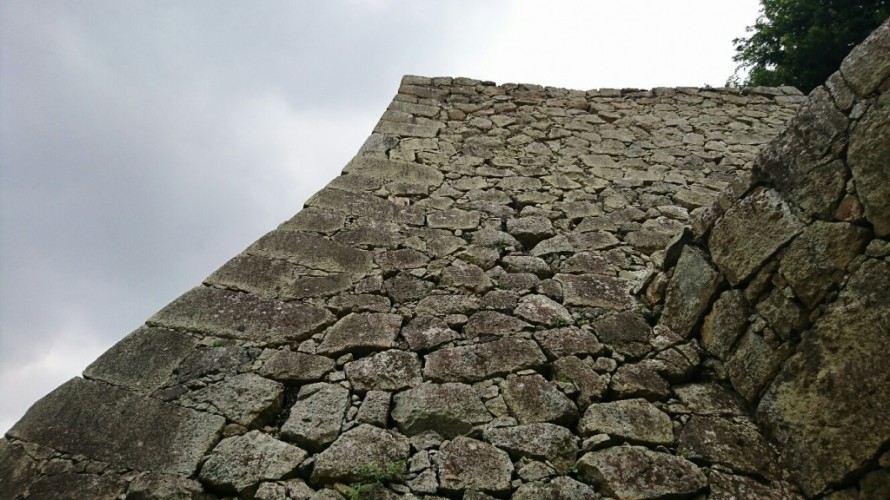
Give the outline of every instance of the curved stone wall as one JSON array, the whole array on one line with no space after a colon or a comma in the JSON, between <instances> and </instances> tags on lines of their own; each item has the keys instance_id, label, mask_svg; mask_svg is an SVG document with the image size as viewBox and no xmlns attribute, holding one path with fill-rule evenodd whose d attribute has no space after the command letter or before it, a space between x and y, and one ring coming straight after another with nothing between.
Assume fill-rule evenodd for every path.
<instances>
[{"instance_id":1,"label":"curved stone wall","mask_svg":"<svg viewBox=\"0 0 890 500\"><path fill-rule=\"evenodd\" d=\"M885 425L886 373L868 376L886 351L887 257L880 183L863 180L887 172L873 166L887 151L874 141L886 134L886 78L871 75L885 70L886 38L875 37L854 52L841 74L807 100L790 88L609 90L579 91L448 78L406 77L374 132L341 175L308 201L305 208L147 321L73 379L42 399L0 441L0 498L407 498L794 498L852 486L852 496L886 484L886 439L856 425ZM814 386L829 399L859 388L861 400L831 407L810 398ZM825 430L812 439L813 407L825 411ZM820 368L827 357L844 360L826 376ZM835 467L820 482L810 480L815 467ZM845 434L856 435L850 450L834 448Z\"/></svg>"}]
</instances>

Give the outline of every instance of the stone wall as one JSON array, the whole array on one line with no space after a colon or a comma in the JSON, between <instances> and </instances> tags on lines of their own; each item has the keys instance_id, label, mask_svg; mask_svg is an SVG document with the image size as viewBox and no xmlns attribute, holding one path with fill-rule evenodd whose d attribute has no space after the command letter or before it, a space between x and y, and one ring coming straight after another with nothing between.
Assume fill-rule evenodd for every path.
<instances>
[{"instance_id":1,"label":"stone wall","mask_svg":"<svg viewBox=\"0 0 890 500\"><path fill-rule=\"evenodd\" d=\"M862 498L878 498L890 492L890 229L890 26L886 23L848 56L839 70L809 96L787 129L758 155L751 185L702 212L695 224L695 241L673 247L680 259L666 272L673 277L653 281L648 294L654 303L665 297L659 323L684 336L700 327L700 339L718 379L727 380L756 410L756 420L781 450L782 459L806 495L815 496L831 489L842 489L831 498L855 498L857 484Z\"/></svg>"},{"instance_id":2,"label":"stone wall","mask_svg":"<svg viewBox=\"0 0 890 500\"><path fill-rule=\"evenodd\" d=\"M886 134L886 100L872 68L886 72L878 37L848 59L844 75L806 101L790 129L778 138L805 98L790 88L608 90L580 91L449 78L405 77L394 100L357 156L299 212L147 321L73 379L42 399L0 441L0 498L213 498L234 495L245 498L796 498L861 481L862 498L885 482L886 436L876 439L887 403L886 374L877 373L886 344L887 248L879 182L862 182L887 149L861 140ZM813 386L831 398L859 389L860 399L825 409L825 432L809 441ZM819 369L826 353L850 362L824 376ZM851 448L811 454L814 443L835 446L850 434ZM804 484L823 463L843 472ZM788 161L807 174L779 175ZM861 375L856 385L834 373Z\"/></svg>"}]
</instances>

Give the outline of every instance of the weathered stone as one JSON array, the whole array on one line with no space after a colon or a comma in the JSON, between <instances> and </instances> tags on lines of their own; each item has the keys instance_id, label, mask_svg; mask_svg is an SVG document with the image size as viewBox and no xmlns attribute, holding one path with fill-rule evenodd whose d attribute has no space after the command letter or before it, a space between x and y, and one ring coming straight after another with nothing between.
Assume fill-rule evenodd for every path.
<instances>
[{"instance_id":1,"label":"weathered stone","mask_svg":"<svg viewBox=\"0 0 890 500\"><path fill-rule=\"evenodd\" d=\"M794 300L794 296L790 288L775 288L754 307L757 314L781 340L788 340L794 338L809 325L807 311Z\"/></svg>"},{"instance_id":2,"label":"weathered stone","mask_svg":"<svg viewBox=\"0 0 890 500\"><path fill-rule=\"evenodd\" d=\"M439 228L453 230L461 229L462 230L473 230L478 228L480 219L480 213L473 211L466 211L458 209L451 209L432 213L427 216L427 225L432 228Z\"/></svg>"},{"instance_id":3,"label":"weathered stone","mask_svg":"<svg viewBox=\"0 0 890 500\"><path fill-rule=\"evenodd\" d=\"M578 425L578 429L582 437L588 437L597 434L606 434L614 439L627 441L634 444L663 445L672 445L674 441L673 427L669 416L644 399L629 399L603 403L595 403L588 407Z\"/></svg>"},{"instance_id":4,"label":"weathered stone","mask_svg":"<svg viewBox=\"0 0 890 500\"><path fill-rule=\"evenodd\" d=\"M521 245L518 240L508 233L492 229L480 229L472 233L472 240L473 244L482 247L498 249L518 249Z\"/></svg>"},{"instance_id":5,"label":"weathered stone","mask_svg":"<svg viewBox=\"0 0 890 500\"><path fill-rule=\"evenodd\" d=\"M459 295L429 295L420 301L415 309L419 315L431 315L435 316L451 314L470 314L479 308L479 301L475 296Z\"/></svg>"},{"instance_id":6,"label":"weathered stone","mask_svg":"<svg viewBox=\"0 0 890 500\"><path fill-rule=\"evenodd\" d=\"M417 226L424 225L424 212L415 206L401 206L367 193L353 193L338 189L326 188L315 194L306 202L306 206L343 212L356 217L366 218L373 221L409 224Z\"/></svg>"},{"instance_id":7,"label":"weathered stone","mask_svg":"<svg viewBox=\"0 0 890 500\"><path fill-rule=\"evenodd\" d=\"M678 437L678 453L699 463L703 461L710 464L718 464L728 467L738 473L760 476L766 478L773 478L777 471L776 457L769 445L752 423L743 421L733 421L723 417L693 415L684 426Z\"/></svg>"},{"instance_id":8,"label":"weathered stone","mask_svg":"<svg viewBox=\"0 0 890 500\"><path fill-rule=\"evenodd\" d=\"M126 487L126 482L119 476L111 473L102 475L73 473L65 473L43 476L29 486L29 498L69 498L74 499L85 498L107 500L120 498Z\"/></svg>"},{"instance_id":9,"label":"weathered stone","mask_svg":"<svg viewBox=\"0 0 890 500\"><path fill-rule=\"evenodd\" d=\"M365 273L371 269L372 256L370 252L346 246L310 233L278 230L266 234L248 249L248 253L255 253L289 260L309 268L330 272L342 272Z\"/></svg>"},{"instance_id":10,"label":"weathered stone","mask_svg":"<svg viewBox=\"0 0 890 500\"><path fill-rule=\"evenodd\" d=\"M479 293L483 293L491 289L494 286L491 280L479 266L469 263L468 264L456 265L450 266L443 270L440 281L440 285L445 286L452 286L464 291ZM454 261L458 263L462 261Z\"/></svg>"},{"instance_id":11,"label":"weathered stone","mask_svg":"<svg viewBox=\"0 0 890 500\"><path fill-rule=\"evenodd\" d=\"M562 305L543 295L526 295L521 298L518 305L514 311L515 314L531 322L548 326L565 326L574 322L570 313Z\"/></svg>"},{"instance_id":12,"label":"weathered stone","mask_svg":"<svg viewBox=\"0 0 890 500\"><path fill-rule=\"evenodd\" d=\"M403 473L409 455L410 447L408 439L397 432L386 430L366 424L362 424L342 434L328 449L315 456L315 463L311 476L312 483L321 484L339 481L343 482L364 481L372 479L373 471L394 471Z\"/></svg>"},{"instance_id":13,"label":"weathered stone","mask_svg":"<svg viewBox=\"0 0 890 500\"><path fill-rule=\"evenodd\" d=\"M397 303L405 303L426 297L435 286L432 282L424 280L405 274L400 274L392 278L388 279L384 283L384 288L389 296Z\"/></svg>"},{"instance_id":14,"label":"weathered stone","mask_svg":"<svg viewBox=\"0 0 890 500\"><path fill-rule=\"evenodd\" d=\"M255 430L243 435L223 439L214 449L206 463L201 467L200 480L220 491L245 496L252 496L260 482L285 479L296 475L300 464L307 457L307 453L298 447L282 442L268 435Z\"/></svg>"},{"instance_id":15,"label":"weathered stone","mask_svg":"<svg viewBox=\"0 0 890 500\"><path fill-rule=\"evenodd\" d=\"M13 444L4 438L0 438L0 485L3 489L5 498L13 499L23 496L28 486L38 477L40 469L40 463L29 455L21 444Z\"/></svg>"},{"instance_id":16,"label":"weathered stone","mask_svg":"<svg viewBox=\"0 0 890 500\"><path fill-rule=\"evenodd\" d=\"M464 335L469 338L493 336L506 336L526 329L530 329L531 325L512 316L494 311L478 311L471 316L463 329Z\"/></svg>"},{"instance_id":17,"label":"weathered stone","mask_svg":"<svg viewBox=\"0 0 890 500\"><path fill-rule=\"evenodd\" d=\"M525 457L550 461L560 474L567 474L575 463L576 455L579 451L578 438L567 428L549 423L534 423L527 425L487 429L483 435L484 440L506 451L515 459Z\"/></svg>"},{"instance_id":18,"label":"weathered stone","mask_svg":"<svg viewBox=\"0 0 890 500\"><path fill-rule=\"evenodd\" d=\"M558 274L553 278L562 284L566 305L597 307L616 310L623 310L629 308L633 303L630 293L630 284L623 279L594 274Z\"/></svg>"},{"instance_id":19,"label":"weathered stone","mask_svg":"<svg viewBox=\"0 0 890 500\"><path fill-rule=\"evenodd\" d=\"M670 394L670 386L666 380L658 374L656 370L651 365L640 362L633 364L621 365L611 378L609 387L618 399L641 397L651 401L660 401L668 398Z\"/></svg>"},{"instance_id":20,"label":"weathered stone","mask_svg":"<svg viewBox=\"0 0 890 500\"><path fill-rule=\"evenodd\" d=\"M652 329L643 317L638 314L630 312L624 312L609 316L594 323L593 327L599 339L613 351L634 359L642 357L652 350L650 340Z\"/></svg>"},{"instance_id":21,"label":"weathered stone","mask_svg":"<svg viewBox=\"0 0 890 500\"><path fill-rule=\"evenodd\" d=\"M710 490L708 500L734 500L759 498L763 499L790 500L799 500L801 497L788 491L784 488L764 484L750 477L728 474L712 468L709 474Z\"/></svg>"},{"instance_id":22,"label":"weathered stone","mask_svg":"<svg viewBox=\"0 0 890 500\"><path fill-rule=\"evenodd\" d=\"M199 286L182 295L146 321L148 325L185 330L227 338L243 339L270 344L279 344L306 339L334 320L333 315L326 310L308 304L261 299L249 294Z\"/></svg>"},{"instance_id":23,"label":"weathered stone","mask_svg":"<svg viewBox=\"0 0 890 500\"><path fill-rule=\"evenodd\" d=\"M334 360L326 357L300 352L292 351L288 349L269 351L256 371L259 375L274 380L292 382L311 382L318 381L334 368L335 364Z\"/></svg>"},{"instance_id":24,"label":"weathered stone","mask_svg":"<svg viewBox=\"0 0 890 500\"><path fill-rule=\"evenodd\" d=\"M852 131L847 152L847 162L853 175L859 200L864 208L866 217L873 226L876 236L884 238L890 235L890 184L890 170L887 166L890 161L890 131L887 126L887 116L890 111L890 91L884 91L872 104Z\"/></svg>"},{"instance_id":25,"label":"weathered stone","mask_svg":"<svg viewBox=\"0 0 890 500\"><path fill-rule=\"evenodd\" d=\"M890 58L887 54L890 50L890 24L885 21L861 43L853 48L850 53L841 64L841 71L845 79L857 94L864 97L875 91L887 78L890 73Z\"/></svg>"},{"instance_id":26,"label":"weathered stone","mask_svg":"<svg viewBox=\"0 0 890 500\"><path fill-rule=\"evenodd\" d=\"M526 256L507 256L502 259L502 264L505 270L509 272L530 273L534 274L540 278L546 278L552 274L550 267L544 260L538 257Z\"/></svg>"},{"instance_id":27,"label":"weathered stone","mask_svg":"<svg viewBox=\"0 0 890 500\"><path fill-rule=\"evenodd\" d=\"M388 350L345 364L345 372L354 390L361 391L373 390L394 391L422 384L421 367L417 354L398 350Z\"/></svg>"},{"instance_id":28,"label":"weathered stone","mask_svg":"<svg viewBox=\"0 0 890 500\"><path fill-rule=\"evenodd\" d=\"M749 331L740 340L734 354L726 364L730 379L735 389L750 402L756 402L761 391L768 382L778 373L783 361L791 354L790 347L786 344L776 346L772 344L759 334Z\"/></svg>"},{"instance_id":29,"label":"weathered stone","mask_svg":"<svg viewBox=\"0 0 890 500\"><path fill-rule=\"evenodd\" d=\"M362 314L352 313L339 320L336 324L327 329L324 339L317 349L318 354L337 355L347 352L361 353L370 351L387 349L392 347L400 329L402 318L398 314L378 313Z\"/></svg>"},{"instance_id":30,"label":"weathered stone","mask_svg":"<svg viewBox=\"0 0 890 500\"><path fill-rule=\"evenodd\" d=\"M139 392L150 393L164 386L180 363L190 354L196 343L191 337L185 334L164 329L141 327L130 334L116 344L85 369L84 377L103 381Z\"/></svg>"},{"instance_id":31,"label":"weathered stone","mask_svg":"<svg viewBox=\"0 0 890 500\"><path fill-rule=\"evenodd\" d=\"M473 382L496 376L500 376L524 369L537 367L546 362L546 358L536 343L531 340L515 338L506 338L477 345L446 348L435 351L425 356L424 376L433 381L448 382Z\"/></svg>"},{"instance_id":32,"label":"weathered stone","mask_svg":"<svg viewBox=\"0 0 890 500\"><path fill-rule=\"evenodd\" d=\"M205 493L201 483L195 480L179 476L148 472L141 474L131 482L126 494L127 500L166 500L179 499L212 500L216 497L209 493Z\"/></svg>"},{"instance_id":33,"label":"weathered stone","mask_svg":"<svg viewBox=\"0 0 890 500\"><path fill-rule=\"evenodd\" d=\"M301 298L311 296L313 292L321 292L325 290L336 289L336 285L341 285L351 282L347 276L338 274L332 276L339 283L330 283L332 277L324 277L321 283L317 283L319 279L315 278L316 283L304 284L303 288L308 290L295 289L294 278L300 272L297 265L280 258L275 258L263 255L254 255L245 253L237 256L226 263L207 278L204 283L222 288L233 289L254 294L264 298Z\"/></svg>"},{"instance_id":34,"label":"weathered stone","mask_svg":"<svg viewBox=\"0 0 890 500\"><path fill-rule=\"evenodd\" d=\"M555 381L572 383L579 391L576 401L579 409L584 410L592 403L601 399L608 387L606 379L594 370L591 362L572 356L556 359L553 365L553 377Z\"/></svg>"},{"instance_id":35,"label":"weathered stone","mask_svg":"<svg viewBox=\"0 0 890 500\"><path fill-rule=\"evenodd\" d=\"M343 174L356 174L380 179L386 182L404 182L422 185L426 190L439 186L444 178L443 174L434 167L417 163L410 163L379 158L374 158L357 156L350 161L343 170Z\"/></svg>"},{"instance_id":36,"label":"weathered stone","mask_svg":"<svg viewBox=\"0 0 890 500\"><path fill-rule=\"evenodd\" d=\"M468 433L476 425L488 422L492 418L474 389L468 385L457 383L447 383L445 384L422 384L394 396L394 406L391 415L401 431L410 436L427 431L433 431L446 438Z\"/></svg>"},{"instance_id":37,"label":"weathered stone","mask_svg":"<svg viewBox=\"0 0 890 500\"><path fill-rule=\"evenodd\" d=\"M444 320L431 316L419 316L411 320L402 330L402 334L405 338L409 346L413 351L422 352L459 338L461 337L457 332L448 327Z\"/></svg>"},{"instance_id":38,"label":"weathered stone","mask_svg":"<svg viewBox=\"0 0 890 500\"><path fill-rule=\"evenodd\" d=\"M477 490L501 494L509 492L511 488L511 477L513 470L513 465L507 453L487 443L459 435L442 447L438 457L438 471L440 486L443 490L457 492L468 490Z\"/></svg>"},{"instance_id":39,"label":"weathered stone","mask_svg":"<svg viewBox=\"0 0 890 500\"><path fill-rule=\"evenodd\" d=\"M842 482L850 471L862 470L890 437L890 412L886 395L890 393L890 375L885 358L890 349L890 326L887 322L890 317L890 263L870 258L853 273L838 299L800 342L795 355L783 364L782 370L762 398L757 409L757 419L779 446L784 463L788 465L806 495L815 496L830 485Z\"/></svg>"},{"instance_id":40,"label":"weathered stone","mask_svg":"<svg viewBox=\"0 0 890 500\"><path fill-rule=\"evenodd\" d=\"M383 391L369 390L365 396L356 416L358 422L374 425L379 427L386 428L388 421L391 398L391 393Z\"/></svg>"},{"instance_id":41,"label":"weathered stone","mask_svg":"<svg viewBox=\"0 0 890 500\"><path fill-rule=\"evenodd\" d=\"M230 421L251 428L263 425L271 420L280 411L283 400L284 388L282 384L251 373L244 373L226 378L221 381L187 394L179 399L179 404L219 414L226 417Z\"/></svg>"},{"instance_id":42,"label":"weathered stone","mask_svg":"<svg viewBox=\"0 0 890 500\"><path fill-rule=\"evenodd\" d=\"M568 254L574 252L574 247L566 236L562 235L558 235L544 240L534 245L530 252L531 255L538 258L555 254Z\"/></svg>"},{"instance_id":43,"label":"weathered stone","mask_svg":"<svg viewBox=\"0 0 890 500\"><path fill-rule=\"evenodd\" d=\"M737 394L722 386L712 383L694 383L685 385L673 387L673 391L686 407L693 413L703 415L739 416L746 414L741 401Z\"/></svg>"},{"instance_id":44,"label":"weathered stone","mask_svg":"<svg viewBox=\"0 0 890 500\"><path fill-rule=\"evenodd\" d=\"M537 243L554 235L554 230L551 221L545 217L535 216L531 216L513 219L508 219L506 223L506 229L508 234L520 242L527 249L534 247Z\"/></svg>"},{"instance_id":45,"label":"weathered stone","mask_svg":"<svg viewBox=\"0 0 890 500\"><path fill-rule=\"evenodd\" d=\"M319 384L315 391L301 398L291 407L289 417L281 428L281 437L294 443L310 451L316 451L322 449L337 438L346 410L350 403L348 390L336 384Z\"/></svg>"},{"instance_id":46,"label":"weathered stone","mask_svg":"<svg viewBox=\"0 0 890 500\"><path fill-rule=\"evenodd\" d=\"M429 138L436 137L440 129L440 126L425 125L409 123L394 122L385 120L380 120L374 130L375 133L405 137L418 137Z\"/></svg>"},{"instance_id":47,"label":"weathered stone","mask_svg":"<svg viewBox=\"0 0 890 500\"><path fill-rule=\"evenodd\" d=\"M606 493L619 500L644 499L680 498L693 495L707 487L707 478L692 462L680 457L652 451L640 446L618 446L588 453L581 457L577 465L580 479L601 489Z\"/></svg>"},{"instance_id":48,"label":"weathered stone","mask_svg":"<svg viewBox=\"0 0 890 500\"><path fill-rule=\"evenodd\" d=\"M704 348L712 354L723 360L728 359L732 353L736 342L748 326L749 311L742 290L730 290L721 294L719 298L715 301L711 311L704 319L701 329L701 341Z\"/></svg>"},{"instance_id":49,"label":"weathered stone","mask_svg":"<svg viewBox=\"0 0 890 500\"><path fill-rule=\"evenodd\" d=\"M692 246L686 246L682 253L666 290L664 309L659 323L668 327L676 334L684 338L688 338L709 306L710 300L720 283L720 276L703 252Z\"/></svg>"},{"instance_id":50,"label":"weathered stone","mask_svg":"<svg viewBox=\"0 0 890 500\"><path fill-rule=\"evenodd\" d=\"M388 272L425 267L429 261L429 258L421 252L411 249L401 249L382 252L376 255L374 260L384 272Z\"/></svg>"},{"instance_id":51,"label":"weathered stone","mask_svg":"<svg viewBox=\"0 0 890 500\"><path fill-rule=\"evenodd\" d=\"M22 419L9 430L7 436L47 446L66 453L83 455L89 458L139 470L149 470L189 476L194 473L203 456L216 442L225 422L223 417L194 411L151 398L141 397L131 392L101 383L75 378L64 384L34 404ZM131 445L136 442L142 443L137 448Z\"/></svg>"},{"instance_id":52,"label":"weathered stone","mask_svg":"<svg viewBox=\"0 0 890 500\"><path fill-rule=\"evenodd\" d=\"M317 232L324 234L329 234L342 229L345 221L345 214L341 212L333 210L306 208L299 212L289 220L279 226L279 228L284 230Z\"/></svg>"},{"instance_id":53,"label":"weathered stone","mask_svg":"<svg viewBox=\"0 0 890 500\"><path fill-rule=\"evenodd\" d=\"M534 336L547 355L552 358L561 358L566 356L581 355L597 356L602 353L604 348L593 333L576 327L565 327L536 332Z\"/></svg>"},{"instance_id":54,"label":"weathered stone","mask_svg":"<svg viewBox=\"0 0 890 500\"><path fill-rule=\"evenodd\" d=\"M597 497L594 489L587 485L565 476L554 478L551 482L537 481L523 484L516 490L512 497L515 500L563 499L593 499Z\"/></svg>"},{"instance_id":55,"label":"weathered stone","mask_svg":"<svg viewBox=\"0 0 890 500\"><path fill-rule=\"evenodd\" d=\"M549 422L568 426L573 424L578 418L578 410L574 403L555 387L539 374L509 377L499 385L504 399L512 415L522 424Z\"/></svg>"},{"instance_id":56,"label":"weathered stone","mask_svg":"<svg viewBox=\"0 0 890 500\"><path fill-rule=\"evenodd\" d=\"M830 288L838 284L844 276L848 263L861 252L866 242L867 232L863 228L845 223L831 223L815 221L790 243L778 269L788 281L795 293L808 308L814 308L822 299Z\"/></svg>"},{"instance_id":57,"label":"weathered stone","mask_svg":"<svg viewBox=\"0 0 890 500\"><path fill-rule=\"evenodd\" d=\"M774 190L758 189L734 204L714 226L708 241L712 259L729 282L734 286L748 279L778 249L802 230L803 225L792 212L790 208Z\"/></svg>"}]
</instances>

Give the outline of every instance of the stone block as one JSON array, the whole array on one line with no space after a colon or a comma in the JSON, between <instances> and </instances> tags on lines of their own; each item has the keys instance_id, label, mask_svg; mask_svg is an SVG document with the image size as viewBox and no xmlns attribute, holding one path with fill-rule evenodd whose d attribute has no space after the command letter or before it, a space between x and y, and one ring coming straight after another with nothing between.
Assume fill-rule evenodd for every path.
<instances>
[{"instance_id":1,"label":"stone block","mask_svg":"<svg viewBox=\"0 0 890 500\"><path fill-rule=\"evenodd\" d=\"M721 279L720 275L702 251L692 246L686 246L683 251L674 270L673 276L669 282L666 291L664 309L660 320L660 324L669 328L676 334L686 339L693 334L693 330L709 307L711 299L720 283Z\"/></svg>"},{"instance_id":2,"label":"stone block","mask_svg":"<svg viewBox=\"0 0 890 500\"><path fill-rule=\"evenodd\" d=\"M438 382L474 382L496 376L501 376L524 369L539 367L546 362L546 358L536 343L532 340L511 337L476 345L443 348L426 355L423 373L426 378Z\"/></svg>"},{"instance_id":3,"label":"stone block","mask_svg":"<svg viewBox=\"0 0 890 500\"><path fill-rule=\"evenodd\" d=\"M501 494L509 493L511 486L511 478L514 468L512 463L507 453L487 443L462 436L459 436L442 446L438 458L438 474L441 488L446 491L457 492L472 490Z\"/></svg>"},{"instance_id":4,"label":"stone block","mask_svg":"<svg viewBox=\"0 0 890 500\"><path fill-rule=\"evenodd\" d=\"M621 499L637 499L641 500L690 497L708 487L707 478L695 464L683 458L664 453L655 452L640 446L616 446L588 453L581 457L577 464L579 476L582 480L597 487L610 496Z\"/></svg>"},{"instance_id":5,"label":"stone block","mask_svg":"<svg viewBox=\"0 0 890 500\"><path fill-rule=\"evenodd\" d=\"M410 436L416 435L427 431L433 431L445 438L449 438L470 432L474 426L488 422L492 419L475 390L469 385L457 383L435 384L424 383L394 396L394 406L391 415L401 431Z\"/></svg>"},{"instance_id":6,"label":"stone block","mask_svg":"<svg viewBox=\"0 0 890 500\"><path fill-rule=\"evenodd\" d=\"M887 116L890 111L890 89L876 98L852 131L847 152L847 162L853 175L859 200L864 208L866 218L874 227L875 234L879 237L885 238L890 235L890 128L887 124Z\"/></svg>"}]
</instances>

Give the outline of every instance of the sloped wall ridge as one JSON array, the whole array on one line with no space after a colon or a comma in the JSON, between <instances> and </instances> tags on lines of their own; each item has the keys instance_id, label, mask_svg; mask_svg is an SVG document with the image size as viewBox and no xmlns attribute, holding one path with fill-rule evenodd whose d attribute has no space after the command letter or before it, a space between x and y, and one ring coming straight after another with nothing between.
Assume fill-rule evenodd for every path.
<instances>
[{"instance_id":1,"label":"sloped wall ridge","mask_svg":"<svg viewBox=\"0 0 890 500\"><path fill-rule=\"evenodd\" d=\"M0 442L0 499L45 498L450 498L709 498L877 498L887 485L887 381L880 355L887 352L887 246L885 227L886 150L887 24L846 60L840 74L808 99L790 88L609 90L581 91L453 78L407 77L369 139L341 175L309 200L306 207L148 320L72 380L38 401Z\"/></svg>"},{"instance_id":2,"label":"sloped wall ridge","mask_svg":"<svg viewBox=\"0 0 890 500\"><path fill-rule=\"evenodd\" d=\"M695 240L669 249L680 257L666 272L672 276L664 291L665 275L651 284L648 294L655 302L665 295L660 324L670 326L700 324L701 343L712 357L714 367L756 410L756 420L781 452L782 459L807 497L839 489L833 498L867 498L882 498L890 492L890 309L890 24L885 23L845 59L840 69L809 96L788 128L759 153L750 185L726 196L701 213L693 225ZM690 290L690 281L701 273L714 273L721 285ZM690 302L699 305L690 312Z\"/></svg>"}]
</instances>

